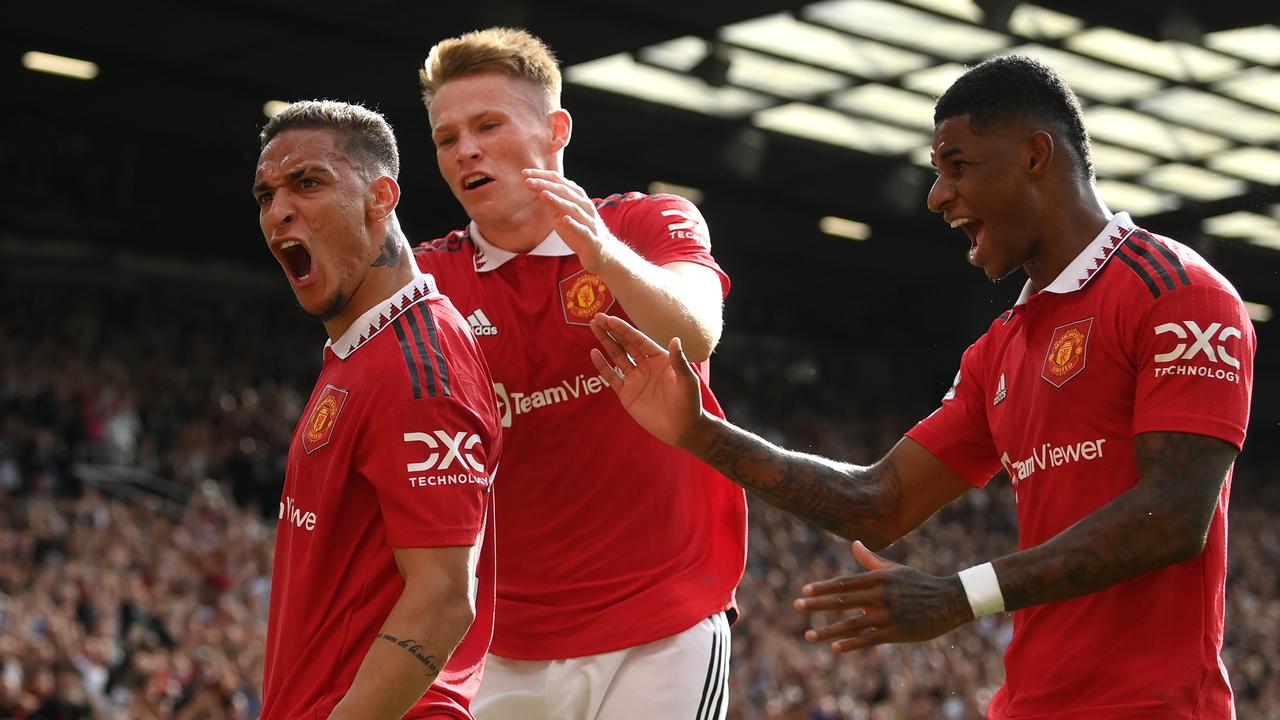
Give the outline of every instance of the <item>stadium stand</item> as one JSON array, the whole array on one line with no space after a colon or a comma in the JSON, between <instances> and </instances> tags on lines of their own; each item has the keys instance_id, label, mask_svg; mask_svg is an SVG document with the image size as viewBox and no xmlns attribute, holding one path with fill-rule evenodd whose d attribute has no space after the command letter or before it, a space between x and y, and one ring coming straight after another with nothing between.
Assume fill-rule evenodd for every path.
<instances>
[{"instance_id":1,"label":"stadium stand","mask_svg":"<svg viewBox=\"0 0 1280 720\"><path fill-rule=\"evenodd\" d=\"M0 719L256 718L276 510L288 441L320 359L318 328L281 292L238 286L201 286L165 274L87 273L70 280L58 269L9 269L0 279L0 512ZM1008 616L991 616L930 642L837 656L800 638L808 620L790 607L804 582L854 571L847 544L753 499L747 574L738 592L743 617L734 634L730 717L742 720L857 720L979 717L1002 678L1001 654L1011 634ZM872 461L915 420L896 399L920 383L915 366L854 348L828 347L798 340L729 335L715 358L715 382L730 416L777 442L855 461ZM1280 471L1273 449L1252 447L1238 463L1232 506L1225 656L1242 718L1280 717L1280 529L1280 486L1264 481ZM889 557L943 574L1013 550L1015 515L1007 481L996 480L989 491L970 494L890 549Z\"/></svg>"}]
</instances>

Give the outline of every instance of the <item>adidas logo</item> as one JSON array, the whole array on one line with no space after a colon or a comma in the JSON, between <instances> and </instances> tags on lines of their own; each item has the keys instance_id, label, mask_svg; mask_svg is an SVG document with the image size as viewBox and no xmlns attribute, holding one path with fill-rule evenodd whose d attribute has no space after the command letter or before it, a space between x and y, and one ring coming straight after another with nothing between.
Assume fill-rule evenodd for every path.
<instances>
[{"instance_id":1,"label":"adidas logo","mask_svg":"<svg viewBox=\"0 0 1280 720\"><path fill-rule=\"evenodd\" d=\"M1001 373L998 384L997 390L994 397L993 406L999 405L1006 397L1007 394L1005 377L1004 373Z\"/></svg>"},{"instance_id":2,"label":"adidas logo","mask_svg":"<svg viewBox=\"0 0 1280 720\"><path fill-rule=\"evenodd\" d=\"M487 336L496 336L499 332L497 327L492 324L480 308L465 317L474 335L478 337Z\"/></svg>"}]
</instances>

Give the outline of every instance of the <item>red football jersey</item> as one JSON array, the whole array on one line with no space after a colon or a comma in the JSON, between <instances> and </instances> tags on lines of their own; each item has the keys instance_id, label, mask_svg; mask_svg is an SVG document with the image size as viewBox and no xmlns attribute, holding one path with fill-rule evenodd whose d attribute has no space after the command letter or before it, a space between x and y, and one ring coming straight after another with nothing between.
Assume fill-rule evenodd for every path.
<instances>
[{"instance_id":1,"label":"red football jersey","mask_svg":"<svg viewBox=\"0 0 1280 720\"><path fill-rule=\"evenodd\" d=\"M467 708L478 686L492 630L494 555L491 487L502 447L496 401L485 361L463 318L435 288L431 276L421 276L355 321L341 339L325 347L322 371L292 440L279 516L266 649L262 717L277 720L324 718L347 692L359 667L404 588L392 548L484 545L478 561L474 623L430 689L406 717L471 717Z\"/></svg>"},{"instance_id":2,"label":"red football jersey","mask_svg":"<svg viewBox=\"0 0 1280 720\"><path fill-rule=\"evenodd\" d=\"M472 326L495 377L504 429L503 493L496 506L499 559L496 622L492 653L514 659L555 659L602 653L646 643L682 632L709 616L731 608L745 562L746 508L743 491L684 451L655 440L626 413L593 366L589 352L599 346L587 324L597 312L626 315L599 277L587 272L562 239L554 233L528 254L513 254L487 243L474 225L416 248L419 265L432 273ZM712 257L705 223L695 206L677 196L630 193L596 201L599 213L614 235L652 263L693 262L715 269L727 294L729 281ZM707 387L709 363L696 365L703 382L703 405L719 415L720 407Z\"/></svg>"},{"instance_id":3,"label":"red football jersey","mask_svg":"<svg viewBox=\"0 0 1280 720\"><path fill-rule=\"evenodd\" d=\"M1240 447L1244 439L1250 404L1255 334L1236 290L1190 248L1135 227L1123 212L1047 287L1032 295L1029 282L1015 307L1001 316L964 355L956 383L938 410L907 433L978 488L1003 466L1014 483L1022 549L1038 546L1134 486L1139 478L1133 436L1155 430L1215 436ZM1223 638L1227 510L1231 479L1227 476L1201 556L1162 568L1095 593L1014 612L1014 635L1005 658L1006 682L988 709L991 718L1233 718L1232 694L1220 655Z\"/></svg>"}]
</instances>

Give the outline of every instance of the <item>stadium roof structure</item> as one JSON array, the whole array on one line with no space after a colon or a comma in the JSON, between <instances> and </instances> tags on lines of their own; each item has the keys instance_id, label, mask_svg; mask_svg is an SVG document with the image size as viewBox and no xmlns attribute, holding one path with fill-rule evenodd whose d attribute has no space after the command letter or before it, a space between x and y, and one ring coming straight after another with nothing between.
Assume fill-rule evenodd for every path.
<instances>
[{"instance_id":1,"label":"stadium roof structure","mask_svg":"<svg viewBox=\"0 0 1280 720\"><path fill-rule=\"evenodd\" d=\"M427 3L411 0L294 3L287 0L101 3L72 0L10 7L0 31L0 82L13 100L0 153L7 192L0 195L0 253L179 258L203 267L276 273L257 228L249 191L261 123L284 100L324 97L363 102L384 112L396 128L403 158L401 220L411 238L420 241L466 222L437 174L415 72L434 40L498 23L527 27L555 48L566 70L565 102L576 121L566 172L596 193L663 187L695 196L712 224L719 259L735 279L729 326L801 332L855 336L871 331L917 337L915 326L882 318L882 303L849 303L846 297L892 297L906 315L929 307L931 324L967 337L1018 289L988 287L962 266L964 239L924 209L933 99L965 66L993 53L1020 51L1043 58L1067 77L1084 102L1103 194L1150 229L1194 244L1228 274L1249 301L1280 309L1280 33L1272 6L1247 0L1115 3L1096 0L859 0L636 3L629 0L478 0L468 3ZM938 308L940 293L966 300ZM781 283L788 300L773 303Z\"/></svg>"},{"instance_id":2,"label":"stadium roof structure","mask_svg":"<svg viewBox=\"0 0 1280 720\"><path fill-rule=\"evenodd\" d=\"M688 35L576 64L567 69L568 82L705 114L768 131L928 168L933 102L967 67L991 55L1015 53L1036 57L1058 70L1081 97L1101 190L1108 203L1144 218L1194 205L1206 232L1280 250L1280 208L1274 191L1280 177L1280 26L1265 24L1206 32L1188 15L1164 18L1178 38L1157 40L1032 3L980 3L973 0L821 0L796 9L726 24L709 36Z\"/></svg>"}]
</instances>

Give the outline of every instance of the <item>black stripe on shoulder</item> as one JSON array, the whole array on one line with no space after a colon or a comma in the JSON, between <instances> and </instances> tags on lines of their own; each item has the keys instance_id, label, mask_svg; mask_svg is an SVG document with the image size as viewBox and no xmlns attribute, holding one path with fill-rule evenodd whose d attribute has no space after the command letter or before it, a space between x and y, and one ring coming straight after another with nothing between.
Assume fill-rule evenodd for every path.
<instances>
[{"instance_id":1,"label":"black stripe on shoulder","mask_svg":"<svg viewBox=\"0 0 1280 720\"><path fill-rule=\"evenodd\" d=\"M411 308L400 317L405 320L413 336L418 356L421 362L427 387L427 397L433 397L437 395L436 378L432 368L431 360L426 351L421 331Z\"/></svg>"},{"instance_id":2,"label":"black stripe on shoulder","mask_svg":"<svg viewBox=\"0 0 1280 720\"><path fill-rule=\"evenodd\" d=\"M1148 233L1137 228L1131 237L1155 249L1168 263L1176 273L1181 285L1189 285L1191 281L1180 259L1174 253Z\"/></svg>"},{"instance_id":3,"label":"black stripe on shoulder","mask_svg":"<svg viewBox=\"0 0 1280 720\"><path fill-rule=\"evenodd\" d=\"M1127 242L1116 249L1112 256L1118 258L1139 276L1139 277L1146 285L1153 297L1159 297L1161 292L1154 279L1151 275L1142 265L1139 261L1131 257L1124 251L1127 244Z\"/></svg>"},{"instance_id":4,"label":"black stripe on shoulder","mask_svg":"<svg viewBox=\"0 0 1280 720\"><path fill-rule=\"evenodd\" d=\"M1139 255L1146 260L1149 265L1156 271L1167 290L1173 290L1175 287L1171 276L1167 269L1151 251L1143 244L1139 242L1131 235L1126 244L1131 250Z\"/></svg>"},{"instance_id":5,"label":"black stripe on shoulder","mask_svg":"<svg viewBox=\"0 0 1280 720\"><path fill-rule=\"evenodd\" d=\"M1011 319L1013 314L1013 310L1011 309L1006 311L999 316L999 319L1006 322Z\"/></svg>"},{"instance_id":6,"label":"black stripe on shoulder","mask_svg":"<svg viewBox=\"0 0 1280 720\"><path fill-rule=\"evenodd\" d=\"M435 365L439 376L442 394L447 397L452 396L449 384L449 374L445 357L442 351L434 319L426 302L420 302L414 308L418 314L421 322L426 331L435 359Z\"/></svg>"},{"instance_id":7,"label":"black stripe on shoulder","mask_svg":"<svg viewBox=\"0 0 1280 720\"><path fill-rule=\"evenodd\" d=\"M418 371L413 359L413 355L408 342L406 334L402 325L403 315L392 324L399 341L408 368L408 372L412 383L413 399L420 399L422 395L418 375Z\"/></svg>"}]
</instances>

